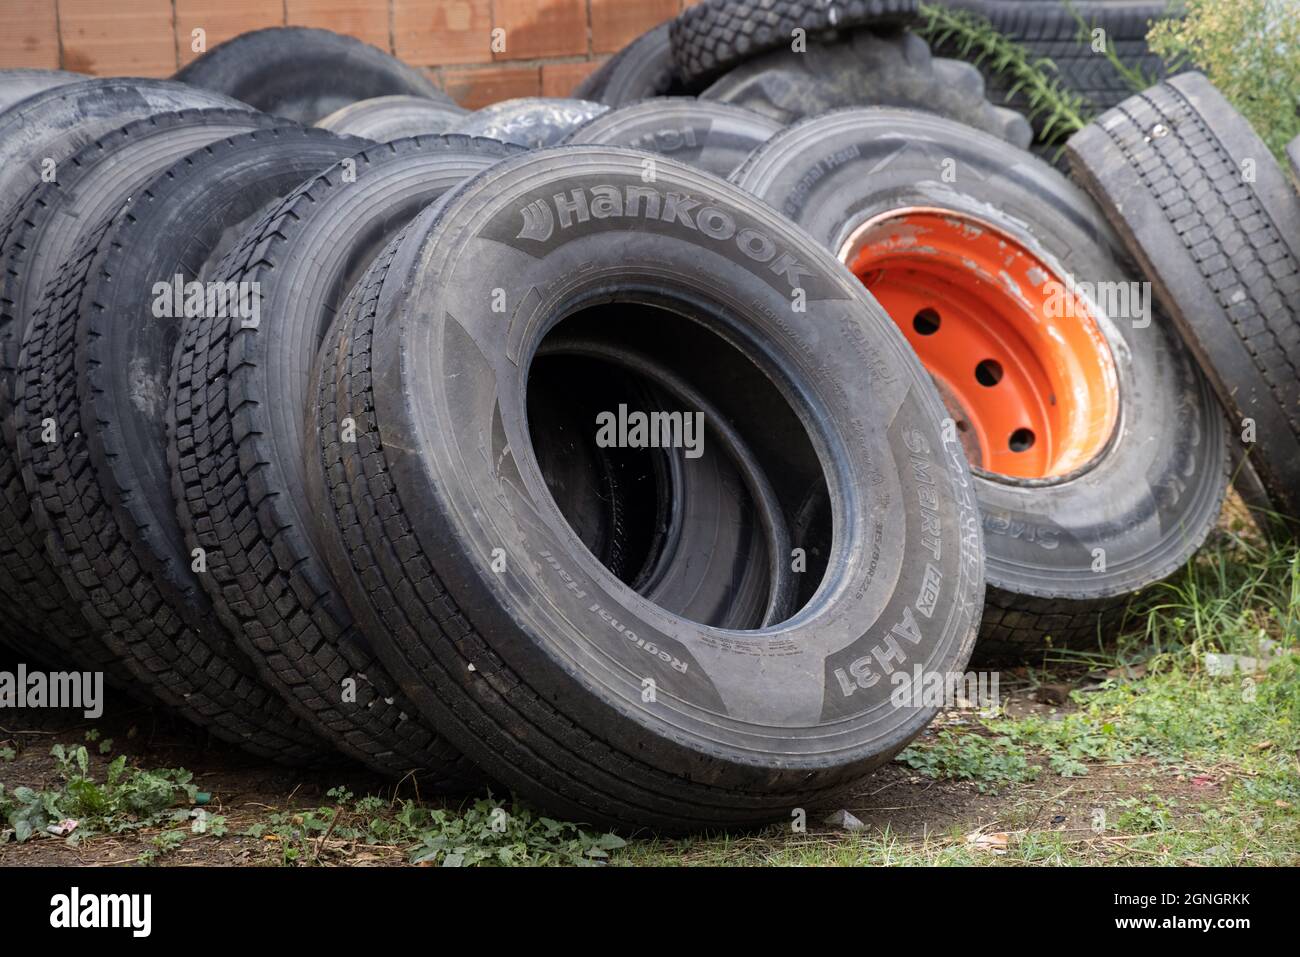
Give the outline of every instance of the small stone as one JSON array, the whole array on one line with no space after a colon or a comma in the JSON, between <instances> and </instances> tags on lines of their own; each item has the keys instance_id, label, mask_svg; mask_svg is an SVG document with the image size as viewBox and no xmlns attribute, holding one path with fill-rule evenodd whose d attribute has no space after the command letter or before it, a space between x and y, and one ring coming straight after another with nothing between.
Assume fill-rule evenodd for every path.
<instances>
[{"instance_id":1,"label":"small stone","mask_svg":"<svg viewBox=\"0 0 1300 957\"><path fill-rule=\"evenodd\" d=\"M846 810L842 809L830 814L823 823L839 829L849 831L857 831L865 828L865 824L855 816Z\"/></svg>"}]
</instances>

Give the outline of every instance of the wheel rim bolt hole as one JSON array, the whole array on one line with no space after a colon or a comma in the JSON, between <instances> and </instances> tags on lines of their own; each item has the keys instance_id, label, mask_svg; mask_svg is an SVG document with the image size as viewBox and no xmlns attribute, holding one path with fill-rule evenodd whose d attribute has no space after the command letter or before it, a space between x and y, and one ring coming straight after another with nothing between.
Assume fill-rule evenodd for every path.
<instances>
[{"instance_id":1,"label":"wheel rim bolt hole","mask_svg":"<svg viewBox=\"0 0 1300 957\"><path fill-rule=\"evenodd\" d=\"M1003 368L997 360L991 359L985 359L978 364L975 369L975 378L982 386L989 387L996 386L1003 378Z\"/></svg>"},{"instance_id":2,"label":"wheel rim bolt hole","mask_svg":"<svg viewBox=\"0 0 1300 957\"><path fill-rule=\"evenodd\" d=\"M926 308L921 310L914 316L913 327L916 333L923 336L933 335L939 330L941 323L941 318L938 312L931 308Z\"/></svg>"}]
</instances>

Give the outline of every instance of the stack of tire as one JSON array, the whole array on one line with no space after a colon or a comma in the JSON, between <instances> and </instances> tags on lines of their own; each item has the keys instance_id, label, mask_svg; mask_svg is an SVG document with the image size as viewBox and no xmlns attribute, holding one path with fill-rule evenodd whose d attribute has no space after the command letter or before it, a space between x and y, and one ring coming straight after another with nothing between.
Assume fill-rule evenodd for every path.
<instances>
[{"instance_id":1,"label":"stack of tire","mask_svg":"<svg viewBox=\"0 0 1300 957\"><path fill-rule=\"evenodd\" d=\"M396 778L416 771L428 787L465 792L493 779L559 816L622 827L685 831L786 819L794 808L822 806L890 759L928 724L940 706L906 693L922 676L962 674L979 637L984 653L1095 639L1133 591L1172 572L1193 554L1215 521L1231 468L1225 416L1196 360L1224 369L1228 409L1251 413L1271 443L1249 451L1261 494L1297 514L1285 429L1297 410L1269 357L1238 370L1216 319L1243 333L1262 320L1294 364L1296 197L1279 194L1272 169L1244 188L1229 183L1222 128L1250 150L1253 136L1195 74L1156 87L1141 98L1172 137L1145 138L1111 117L1076 137L1073 159L1113 175L1086 180L1121 228L1060 174L1002 135L1013 125L970 84L960 119L887 107L840 110L787 125L786 119L707 98L657 98L612 110L586 101L512 104L466 114L396 60L321 31L272 30L230 40L167 81L51 78L0 113L0 637L20 654L56 667L104 671L119 686L267 759L324 766L346 758ZM1134 247L1161 300L1154 314L1108 315L1073 279L1123 283L1140 277ZM1199 258L1205 223L1235 217L1213 266ZM1187 176L1188 161L1215 177L1213 199L1189 180L1176 209L1167 177ZM1149 240L1124 217L1144 215L1172 232ZM1188 301L1188 261L1199 263L1203 287ZM1234 277L1255 310L1243 317ZM1206 340L1189 352L1177 332Z\"/></svg>"}]
</instances>

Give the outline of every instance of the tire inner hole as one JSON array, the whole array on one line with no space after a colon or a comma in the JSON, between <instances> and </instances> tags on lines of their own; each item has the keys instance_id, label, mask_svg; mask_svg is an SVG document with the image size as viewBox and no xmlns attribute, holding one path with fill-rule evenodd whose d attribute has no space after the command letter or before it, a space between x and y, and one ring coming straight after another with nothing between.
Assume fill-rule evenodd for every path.
<instances>
[{"instance_id":1,"label":"tire inner hole","mask_svg":"<svg viewBox=\"0 0 1300 957\"><path fill-rule=\"evenodd\" d=\"M540 343L527 377L527 409L530 440L543 478L556 505L587 551L626 585L669 612L700 624L747 631L782 622L810 600L825 574L832 538L829 492L820 461L801 421L769 376L733 344L699 322L656 306L622 303L590 307L561 320Z\"/></svg>"}]
</instances>

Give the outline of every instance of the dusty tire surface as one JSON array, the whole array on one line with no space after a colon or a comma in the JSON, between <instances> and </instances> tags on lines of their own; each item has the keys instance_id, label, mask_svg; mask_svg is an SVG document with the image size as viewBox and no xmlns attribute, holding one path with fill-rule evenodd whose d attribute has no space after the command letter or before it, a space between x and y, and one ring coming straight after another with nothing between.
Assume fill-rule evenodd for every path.
<instances>
[{"instance_id":1,"label":"dusty tire surface","mask_svg":"<svg viewBox=\"0 0 1300 957\"><path fill-rule=\"evenodd\" d=\"M1218 392L1253 468L1269 492L1273 506L1293 529L1300 527L1300 200L1269 152L1244 119L1201 74L1187 72L1128 99L1071 138L1066 147L1072 167L1151 280L1156 293Z\"/></svg>"},{"instance_id":2,"label":"dusty tire surface","mask_svg":"<svg viewBox=\"0 0 1300 957\"><path fill-rule=\"evenodd\" d=\"M378 142L386 142L412 136L439 134L445 132L470 112L453 104L414 96L386 96L359 101L344 107L317 122L316 126L344 135L351 135Z\"/></svg>"},{"instance_id":3,"label":"dusty tire surface","mask_svg":"<svg viewBox=\"0 0 1300 957\"><path fill-rule=\"evenodd\" d=\"M148 276L132 283L131 268L141 264L128 253L119 272L105 274L99 246L123 203L158 173L196 150L203 158L212 155L214 138L237 134L234 143L302 136L303 131L244 130L274 121L261 113L197 111L191 114L168 114L139 121L82 151L67 164L81 175L66 174L42 204L44 215L78 215L100 224L83 232L66 266L54 278L23 339L13 422L34 522L46 532L46 552L92 630L131 673L135 686L215 735L264 756L295 765L333 760L323 742L259 681L250 662L200 604L193 602L196 584L179 579L190 555L158 555L159 535L146 542L145 534L165 518L166 486L157 481L167 471L160 416L171 349L166 347L166 328L144 330L138 300L129 324L96 297L84 298L90 276L156 307L157 289ZM144 528L122 516L130 504L148 515ZM292 166L289 146L276 158L282 169ZM153 447L127 449L131 439L148 441L152 431ZM306 130L322 142L336 139L331 134ZM154 489L145 492L148 469L153 468ZM130 429L151 418L153 428Z\"/></svg>"},{"instance_id":4,"label":"dusty tire surface","mask_svg":"<svg viewBox=\"0 0 1300 957\"><path fill-rule=\"evenodd\" d=\"M262 315L254 328L231 319L203 318L186 323L178 353L169 425L169 450L178 514L189 548L204 548L210 569L203 581L220 617L299 711L306 709L333 740L389 775L420 767L430 782L458 786L476 778L469 763L423 725L369 648L383 633L362 634L354 627L315 545L315 517L305 508L305 433L311 365L329 322L358 276L391 234L443 192L497 160L521 150L495 142L451 135L372 145L309 178L247 231L214 273L219 280L259 284ZM341 681L355 684L355 702L341 701Z\"/></svg>"},{"instance_id":5,"label":"dusty tire surface","mask_svg":"<svg viewBox=\"0 0 1300 957\"><path fill-rule=\"evenodd\" d=\"M27 97L46 90L87 79L85 75L68 71L33 69L11 69L0 71L0 112Z\"/></svg>"},{"instance_id":6,"label":"dusty tire surface","mask_svg":"<svg viewBox=\"0 0 1300 957\"><path fill-rule=\"evenodd\" d=\"M685 98L659 98L612 110L589 121L565 138L568 144L620 145L661 154L725 178L756 148L781 129L782 124L766 116L729 104Z\"/></svg>"},{"instance_id":7,"label":"dusty tire surface","mask_svg":"<svg viewBox=\"0 0 1300 957\"><path fill-rule=\"evenodd\" d=\"M376 48L357 39L325 30L299 27L275 27L242 34L211 49L179 71L172 79L234 98L266 112L309 125L355 101L390 95L412 95L448 102L447 98L424 74Z\"/></svg>"},{"instance_id":8,"label":"dusty tire surface","mask_svg":"<svg viewBox=\"0 0 1300 957\"><path fill-rule=\"evenodd\" d=\"M967 62L932 56L927 43L911 33L877 35L869 31L857 31L843 39L810 42L807 54L778 51L765 53L728 72L699 95L702 100L714 100L748 108L788 125L801 119L838 109L865 106L887 106L918 110L953 119L1000 137L1017 146L1028 147L1034 132L1021 114L989 102L981 73Z\"/></svg>"},{"instance_id":9,"label":"dusty tire surface","mask_svg":"<svg viewBox=\"0 0 1300 957\"><path fill-rule=\"evenodd\" d=\"M661 159L654 186L641 181L643 153L605 147L565 147L501 162L424 213L371 266L354 309L329 333L336 363L320 368L321 388L334 395L320 426L331 560L354 569L340 584L367 631L392 635L379 649L424 713L489 774L550 810L584 820L675 830L771 820L836 793L888 759L929 721L932 711L889 707L885 670L964 667L978 618L982 576L978 526L964 458L939 436L940 399L888 320L823 250L765 206L713 177ZM843 519L822 591L794 617L761 632L720 632L670 616L641 600L589 554L555 507L531 453L519 379L554 321L597 321L605 305L685 309L678 336L641 334L660 349L739 349L766 386L747 396L778 417L746 436L763 455L787 455L791 468L769 476L788 485L806 468L830 484ZM893 374L841 390L851 365L865 357ZM488 303L501 284L514 313L504 334ZM920 511L932 510L942 542L932 554L924 545ZM805 290L807 313L790 309L795 287ZM343 439L343 417L354 419L357 441ZM710 397L722 404L742 401L723 388Z\"/></svg>"},{"instance_id":10,"label":"dusty tire surface","mask_svg":"<svg viewBox=\"0 0 1300 957\"><path fill-rule=\"evenodd\" d=\"M21 343L38 309L47 302L54 282L88 229L115 213L134 188L151 178L155 169L215 138L271 124L269 119L252 111L216 109L165 113L130 122L58 162L59 178L55 182L38 184L20 200L0 229L0 260L6 280L6 294L0 298L0 406L5 422L4 439L0 446L0 589L8 616L72 662L88 662L105 671L119 684L131 684L119 656L99 641L96 626L87 626L41 544L45 535L32 513L32 505L20 474L16 440L10 419Z\"/></svg>"},{"instance_id":11,"label":"dusty tire surface","mask_svg":"<svg viewBox=\"0 0 1300 957\"><path fill-rule=\"evenodd\" d=\"M558 144L575 129L609 109L604 104L574 99L529 97L506 100L481 109L462 118L449 132L470 136L488 138L533 149L544 148Z\"/></svg>"},{"instance_id":12,"label":"dusty tire surface","mask_svg":"<svg viewBox=\"0 0 1300 957\"><path fill-rule=\"evenodd\" d=\"M705 0L687 9L670 24L672 52L678 73L688 85L701 85L769 50L790 46L794 30L801 29L811 34L834 30L846 30L867 25L892 26L915 18L919 5L918 0Z\"/></svg>"},{"instance_id":13,"label":"dusty tire surface","mask_svg":"<svg viewBox=\"0 0 1300 957\"><path fill-rule=\"evenodd\" d=\"M575 98L600 102L612 107L625 106L650 97L680 94L686 92L677 75L673 60L669 35L669 24L665 22L638 37L604 63L578 85L571 94Z\"/></svg>"},{"instance_id":14,"label":"dusty tire surface","mask_svg":"<svg viewBox=\"0 0 1300 957\"><path fill-rule=\"evenodd\" d=\"M1216 521L1227 482L1228 460L1223 416L1209 387L1167 319L1157 312L1147 317L1096 316L1097 325L1114 363L1120 413L1110 437L1090 459L1052 479L1015 479L976 469L975 488L982 516L989 588L978 651L1041 651L1045 645L1097 645L1099 615L1118 613L1132 591L1170 575L1197 550ZM899 209L935 209L970 218L979 230L995 229L1032 252L1043 267L1011 273L1006 282L1046 283L1050 275L1073 277L1075 282L1129 281L1138 274L1086 195L1051 167L995 138L925 114L880 109L840 111L793 126L761 147L731 179L773 205L842 256L863 225ZM944 179L945 163L955 175ZM1105 558L1099 571L1096 550Z\"/></svg>"},{"instance_id":15,"label":"dusty tire surface","mask_svg":"<svg viewBox=\"0 0 1300 957\"><path fill-rule=\"evenodd\" d=\"M0 222L52 168L56 173L58 163L108 132L145 116L177 110L215 108L242 109L247 106L231 98L174 82L140 79L88 79L39 92L0 113Z\"/></svg>"}]
</instances>

